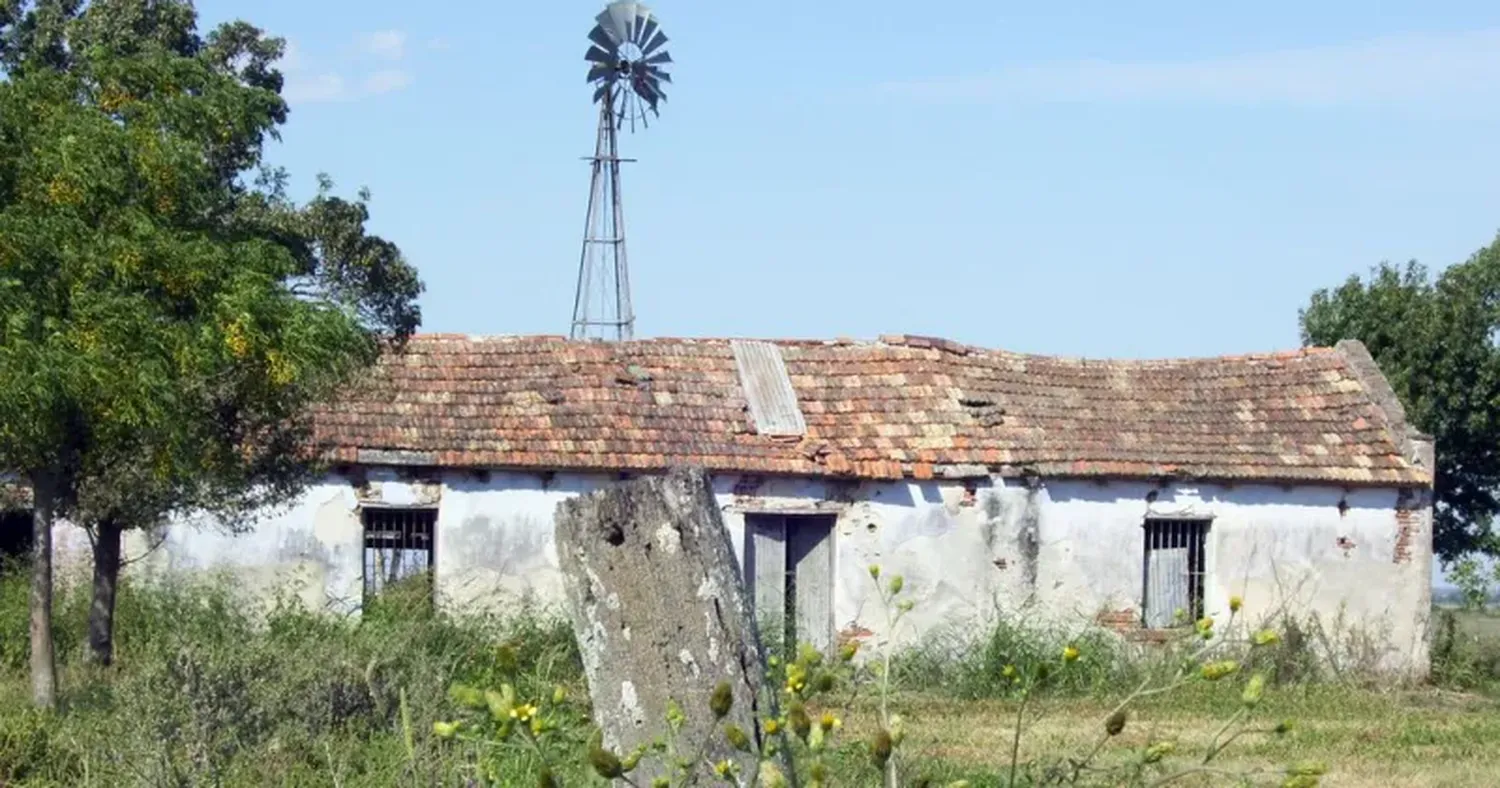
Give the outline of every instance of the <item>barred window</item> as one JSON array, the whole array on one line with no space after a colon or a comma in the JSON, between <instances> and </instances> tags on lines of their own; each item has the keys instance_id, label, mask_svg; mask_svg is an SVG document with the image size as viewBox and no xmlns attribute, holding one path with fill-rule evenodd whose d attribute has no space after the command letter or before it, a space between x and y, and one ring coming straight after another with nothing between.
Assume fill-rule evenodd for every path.
<instances>
[{"instance_id":1,"label":"barred window","mask_svg":"<svg viewBox=\"0 0 1500 788\"><path fill-rule=\"evenodd\" d=\"M1205 557L1209 520L1147 519L1144 524L1145 554L1143 622L1148 628L1166 628L1195 621L1203 615L1204 606Z\"/></svg>"},{"instance_id":2,"label":"barred window","mask_svg":"<svg viewBox=\"0 0 1500 788\"><path fill-rule=\"evenodd\" d=\"M364 528L364 591L367 598L377 595L383 590L404 580L425 575L434 565L435 526L438 512L436 508L394 508L369 507L361 509Z\"/></svg>"}]
</instances>

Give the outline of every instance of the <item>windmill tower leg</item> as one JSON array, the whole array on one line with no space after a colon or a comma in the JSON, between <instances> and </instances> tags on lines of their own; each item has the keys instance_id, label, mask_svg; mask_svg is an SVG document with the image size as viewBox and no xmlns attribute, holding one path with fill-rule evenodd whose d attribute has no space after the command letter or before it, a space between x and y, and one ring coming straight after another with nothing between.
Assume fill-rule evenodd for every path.
<instances>
[{"instance_id":1,"label":"windmill tower leg","mask_svg":"<svg viewBox=\"0 0 1500 788\"><path fill-rule=\"evenodd\" d=\"M631 304L620 185L620 164L614 106L612 96L606 95L600 104L600 116L595 155L591 159L591 187L580 261L571 336L575 340L597 338L620 341L632 339L634 318Z\"/></svg>"}]
</instances>

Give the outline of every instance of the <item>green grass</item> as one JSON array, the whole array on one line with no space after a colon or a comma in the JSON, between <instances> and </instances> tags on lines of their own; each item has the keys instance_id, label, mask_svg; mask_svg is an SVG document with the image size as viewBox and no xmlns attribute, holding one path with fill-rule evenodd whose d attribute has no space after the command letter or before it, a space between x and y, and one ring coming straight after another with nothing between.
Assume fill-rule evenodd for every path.
<instances>
[{"instance_id":1,"label":"green grass","mask_svg":"<svg viewBox=\"0 0 1500 788\"><path fill-rule=\"evenodd\" d=\"M462 785L482 760L500 766L500 785L535 785L538 759L523 747L482 758L474 747L436 738L432 724L459 713L449 693L454 683L490 688L513 676L520 699L547 699L559 685L570 698L586 698L576 647L565 625L521 609L502 617L436 615L414 597L421 589L396 590L357 622L313 614L286 602L255 619L223 580L121 590L118 619L118 666L108 670L91 669L82 659L86 588L66 589L58 596L56 622L64 705L56 716L31 710L26 672L26 577L0 572L0 786L325 786ZM1296 719L1290 735L1247 735L1221 759L1227 769L1272 771L1309 758L1331 764L1324 785L1491 785L1500 768L1500 618L1466 614L1439 628L1436 674L1443 687L1391 688L1325 683L1295 674L1270 689L1254 712L1258 726ZM1019 754L1023 762L1047 763L1091 749L1114 702L1143 678L1161 673L1164 662L1141 659L1107 637L1001 621L977 647L961 649L939 637L895 660L893 708L906 718L907 737L897 753L904 774L943 783L964 778L974 786L1005 785L1019 694L1005 666L1022 673L1056 659L1064 644L1078 645L1083 653L1031 705ZM1217 684L1200 683L1140 702L1121 734L1103 748L1104 764L1133 759L1153 741L1176 740L1182 763L1203 750L1222 720L1238 707L1242 675ZM876 730L876 710L867 693L848 710L832 765L837 785L872 785L867 743ZM555 762L562 785L596 784L576 749Z\"/></svg>"}]
</instances>

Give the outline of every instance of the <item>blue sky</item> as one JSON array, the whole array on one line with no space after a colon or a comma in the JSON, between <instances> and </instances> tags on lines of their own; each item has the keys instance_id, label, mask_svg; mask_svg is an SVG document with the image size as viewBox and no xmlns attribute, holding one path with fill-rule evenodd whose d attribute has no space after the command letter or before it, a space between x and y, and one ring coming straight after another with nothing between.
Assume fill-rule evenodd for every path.
<instances>
[{"instance_id":1,"label":"blue sky","mask_svg":"<svg viewBox=\"0 0 1500 788\"><path fill-rule=\"evenodd\" d=\"M915 332L1019 351L1100 357L1157 357L1247 352L1296 346L1296 312L1311 292L1386 259L1446 266L1490 242L1500 228L1500 3L1259 3L1237 9L1199 2L1024 4L954 0L907 3L765 0L755 4L661 0L651 4L673 42L675 88L659 125L625 140L627 217L639 335L857 336ZM241 16L293 43L286 69L293 115L272 155L307 193L324 170L348 193L364 185L373 190L373 228L402 247L426 280L424 330L472 333L567 333L571 310L595 122L582 57L597 0L479 3L328 0L201 0L204 24Z\"/></svg>"}]
</instances>

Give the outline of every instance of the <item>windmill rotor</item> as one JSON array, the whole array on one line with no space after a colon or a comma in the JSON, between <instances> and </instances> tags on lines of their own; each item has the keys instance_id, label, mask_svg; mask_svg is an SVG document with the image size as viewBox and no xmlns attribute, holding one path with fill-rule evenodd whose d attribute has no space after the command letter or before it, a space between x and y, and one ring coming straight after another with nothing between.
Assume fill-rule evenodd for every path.
<instances>
[{"instance_id":1,"label":"windmill rotor","mask_svg":"<svg viewBox=\"0 0 1500 788\"><path fill-rule=\"evenodd\" d=\"M623 129L628 124L633 132L637 121L644 127L648 125L647 117L659 117L660 105L668 100L663 85L671 84L671 76L667 69L673 61L665 46L669 40L645 3L618 0L609 4L595 19L596 23L587 36L591 44L584 57L590 64L587 80L595 86L594 101L603 105L603 111L608 111L616 129Z\"/></svg>"},{"instance_id":2,"label":"windmill rotor","mask_svg":"<svg viewBox=\"0 0 1500 788\"><path fill-rule=\"evenodd\" d=\"M619 156L619 131L626 127L648 126L648 118L657 118L672 79L668 69L674 61L666 48L668 38L646 4L628 0L614 0L596 18L588 37L590 44L584 56L588 64L587 81L593 88L593 100L598 108L596 147L591 162L591 186L574 303L572 339L632 339L635 315L631 303L620 164L628 160Z\"/></svg>"}]
</instances>

